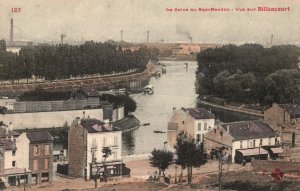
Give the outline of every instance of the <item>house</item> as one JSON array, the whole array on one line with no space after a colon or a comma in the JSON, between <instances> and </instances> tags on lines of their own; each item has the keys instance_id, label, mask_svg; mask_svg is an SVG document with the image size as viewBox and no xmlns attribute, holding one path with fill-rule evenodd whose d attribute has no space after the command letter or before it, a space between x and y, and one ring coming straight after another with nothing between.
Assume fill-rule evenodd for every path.
<instances>
[{"instance_id":1,"label":"house","mask_svg":"<svg viewBox=\"0 0 300 191\"><path fill-rule=\"evenodd\" d=\"M282 143L285 149L285 154L286 158L290 157L290 160L296 161L300 161L299 148L300 150L300 105L294 104L278 104L274 103L271 107L264 111L264 120L268 122L271 126L271 127L279 132L281 137Z\"/></svg>"},{"instance_id":2,"label":"house","mask_svg":"<svg viewBox=\"0 0 300 191\"><path fill-rule=\"evenodd\" d=\"M271 124L274 129L280 130L282 126L288 126L296 128L296 127L300 127L300 105L294 104L273 104L272 107L271 107L264 111L264 120L270 124Z\"/></svg>"},{"instance_id":3,"label":"house","mask_svg":"<svg viewBox=\"0 0 300 191\"><path fill-rule=\"evenodd\" d=\"M259 159L276 158L278 154L283 152L280 143L280 138L279 134L272 129L266 122L258 120L254 121L245 121L226 123L221 124L205 135L204 140L204 147L207 153L210 153L212 157L217 149L218 150L221 148L226 148L227 153L232 162L241 162L245 160L250 161L253 159Z\"/></svg>"},{"instance_id":4,"label":"house","mask_svg":"<svg viewBox=\"0 0 300 191\"><path fill-rule=\"evenodd\" d=\"M284 145L290 147L294 147L298 142L298 146L300 146L300 132L296 131L300 129L300 105L294 104L273 104L272 107L271 107L264 111L264 120L268 122L271 126L274 129L280 132L281 137Z\"/></svg>"},{"instance_id":5,"label":"house","mask_svg":"<svg viewBox=\"0 0 300 191\"><path fill-rule=\"evenodd\" d=\"M199 143L203 141L203 138L206 133L212 129L215 125L215 118L214 114L207 110L203 108L182 108L179 110L174 111L168 123L168 135L167 133L169 147L172 148L176 144L176 140L177 134L181 131L185 131L194 137Z\"/></svg>"},{"instance_id":6,"label":"house","mask_svg":"<svg viewBox=\"0 0 300 191\"><path fill-rule=\"evenodd\" d=\"M39 183L46 182L52 182L53 178L53 154L52 156L53 150L53 139L50 134L46 131L32 131L26 133L27 138L29 141L29 170L32 171L32 183L41 184Z\"/></svg>"},{"instance_id":7,"label":"house","mask_svg":"<svg viewBox=\"0 0 300 191\"><path fill-rule=\"evenodd\" d=\"M18 139L21 135L13 130L13 126L11 122L8 126L2 122L2 126L0 128L0 170L1 180L6 187L18 185L22 184L26 182L27 182L29 176L31 176L31 173L28 169L25 173L26 166L23 165L24 161L20 158L23 154L23 149L21 148L17 149L17 145L16 143Z\"/></svg>"},{"instance_id":8,"label":"house","mask_svg":"<svg viewBox=\"0 0 300 191\"><path fill-rule=\"evenodd\" d=\"M88 180L89 179L94 178L95 175L102 177L105 175L112 176L118 176L122 175L122 144L121 140L122 132L120 131L115 131L113 127L109 124L95 119L85 118L81 119L77 117L73 122L69 130L68 139L68 149L69 167L68 172L69 176L76 177L83 177ZM102 152L103 148L111 148L111 154L107 158L103 157L103 153Z\"/></svg>"}]
</instances>

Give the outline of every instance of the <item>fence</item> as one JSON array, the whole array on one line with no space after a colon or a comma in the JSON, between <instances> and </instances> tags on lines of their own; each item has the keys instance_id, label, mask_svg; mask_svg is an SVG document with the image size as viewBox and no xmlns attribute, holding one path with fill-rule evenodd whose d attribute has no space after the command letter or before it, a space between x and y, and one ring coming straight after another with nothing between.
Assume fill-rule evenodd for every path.
<instances>
[{"instance_id":1,"label":"fence","mask_svg":"<svg viewBox=\"0 0 300 191\"><path fill-rule=\"evenodd\" d=\"M271 172L275 169L278 168L282 171L286 172L287 171L300 171L300 162L281 161L267 161L259 160L255 160L251 162L252 167L253 165L253 170L256 171L266 171Z\"/></svg>"},{"instance_id":2,"label":"fence","mask_svg":"<svg viewBox=\"0 0 300 191\"><path fill-rule=\"evenodd\" d=\"M90 98L86 100L80 100L60 101L33 101L15 102L14 105L14 113L35 112L58 111L86 109L87 107L94 108L100 105L100 103L99 98L95 99L96 98Z\"/></svg>"}]
</instances>

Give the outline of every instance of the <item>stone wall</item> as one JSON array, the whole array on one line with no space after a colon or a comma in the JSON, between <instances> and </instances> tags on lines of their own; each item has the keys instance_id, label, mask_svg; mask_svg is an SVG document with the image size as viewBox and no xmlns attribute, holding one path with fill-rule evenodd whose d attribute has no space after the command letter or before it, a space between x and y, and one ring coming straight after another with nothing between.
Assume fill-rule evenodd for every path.
<instances>
[{"instance_id":1,"label":"stone wall","mask_svg":"<svg viewBox=\"0 0 300 191\"><path fill-rule=\"evenodd\" d=\"M40 128L61 127L67 122L69 126L75 118L78 117L83 117L83 112L85 112L85 116L91 118L95 118L99 120L103 120L103 109L86 109L84 110L79 110L59 111L45 112L23 113L14 113L10 114L0 115L0 121L2 121L6 124L13 122L14 129L25 129Z\"/></svg>"}]
</instances>

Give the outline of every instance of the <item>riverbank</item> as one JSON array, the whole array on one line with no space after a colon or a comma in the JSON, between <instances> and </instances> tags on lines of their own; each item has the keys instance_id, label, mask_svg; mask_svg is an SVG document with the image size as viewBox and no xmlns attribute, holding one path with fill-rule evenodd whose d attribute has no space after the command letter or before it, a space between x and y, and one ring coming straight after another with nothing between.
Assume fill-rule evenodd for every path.
<instances>
[{"instance_id":1,"label":"riverbank","mask_svg":"<svg viewBox=\"0 0 300 191\"><path fill-rule=\"evenodd\" d=\"M155 63L149 63L144 71L137 73L100 77L96 77L77 79L73 79L53 81L43 82L39 83L17 84L6 84L0 85L0 91L2 96L17 96L25 92L30 91L37 89L48 91L75 91L81 88L106 89L105 88L123 87L132 92L136 89L141 89L148 84L150 79L155 73Z\"/></svg>"},{"instance_id":2,"label":"riverbank","mask_svg":"<svg viewBox=\"0 0 300 191\"><path fill-rule=\"evenodd\" d=\"M201 99L198 99L198 103L205 105L211 106L216 108L223 109L229 111L241 113L255 116L260 117L264 117L263 111L251 109L245 108L244 109L243 105L239 107L223 103L225 104L222 105L218 104Z\"/></svg>"}]
</instances>

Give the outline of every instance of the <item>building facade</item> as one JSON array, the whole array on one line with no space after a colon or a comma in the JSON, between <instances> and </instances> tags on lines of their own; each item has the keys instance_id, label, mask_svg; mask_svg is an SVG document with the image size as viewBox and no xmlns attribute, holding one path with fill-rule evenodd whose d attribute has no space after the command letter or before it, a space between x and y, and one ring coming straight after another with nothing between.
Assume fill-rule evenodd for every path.
<instances>
[{"instance_id":1,"label":"building facade","mask_svg":"<svg viewBox=\"0 0 300 191\"><path fill-rule=\"evenodd\" d=\"M229 158L230 158L231 162L235 162L250 161L254 159L264 159L271 158L275 159L278 155L278 154L283 152L281 145L280 138L279 134L272 129L266 122L258 120L254 121L246 121L227 123L223 123L216 127L211 131L206 134L204 138L204 147L207 153L212 155L221 148L225 148Z\"/></svg>"},{"instance_id":2,"label":"building facade","mask_svg":"<svg viewBox=\"0 0 300 191\"><path fill-rule=\"evenodd\" d=\"M177 135L180 131L185 131L194 137L199 143L203 141L204 135L212 129L215 125L215 116L209 111L203 108L181 108L180 110L176 110L171 117L168 124L168 144L171 150L176 143L176 139Z\"/></svg>"},{"instance_id":3,"label":"building facade","mask_svg":"<svg viewBox=\"0 0 300 191\"><path fill-rule=\"evenodd\" d=\"M264 120L270 124L272 128L276 130L280 133L282 140L283 144L290 147L294 147L297 143L299 147L300 145L300 131L300 118L300 106L295 104L273 104L272 107L271 107L264 111Z\"/></svg>"},{"instance_id":4,"label":"building facade","mask_svg":"<svg viewBox=\"0 0 300 191\"><path fill-rule=\"evenodd\" d=\"M49 133L45 131L34 131L30 132L27 132L27 137L29 141L29 170L32 171L32 183L41 184L39 183L46 182L52 182L53 178L53 154L52 156L53 150L53 139Z\"/></svg>"},{"instance_id":5,"label":"building facade","mask_svg":"<svg viewBox=\"0 0 300 191\"><path fill-rule=\"evenodd\" d=\"M68 152L69 164L69 168L68 175L74 177L83 177L86 179L90 179L96 176L101 178L105 175L110 176L118 176L122 175L122 141L121 143L122 131L115 131L111 125L100 121L95 119L82 119L76 118L73 122L70 128L68 138L69 147ZM107 158L103 157L103 148L110 148L111 154Z\"/></svg>"}]
</instances>

